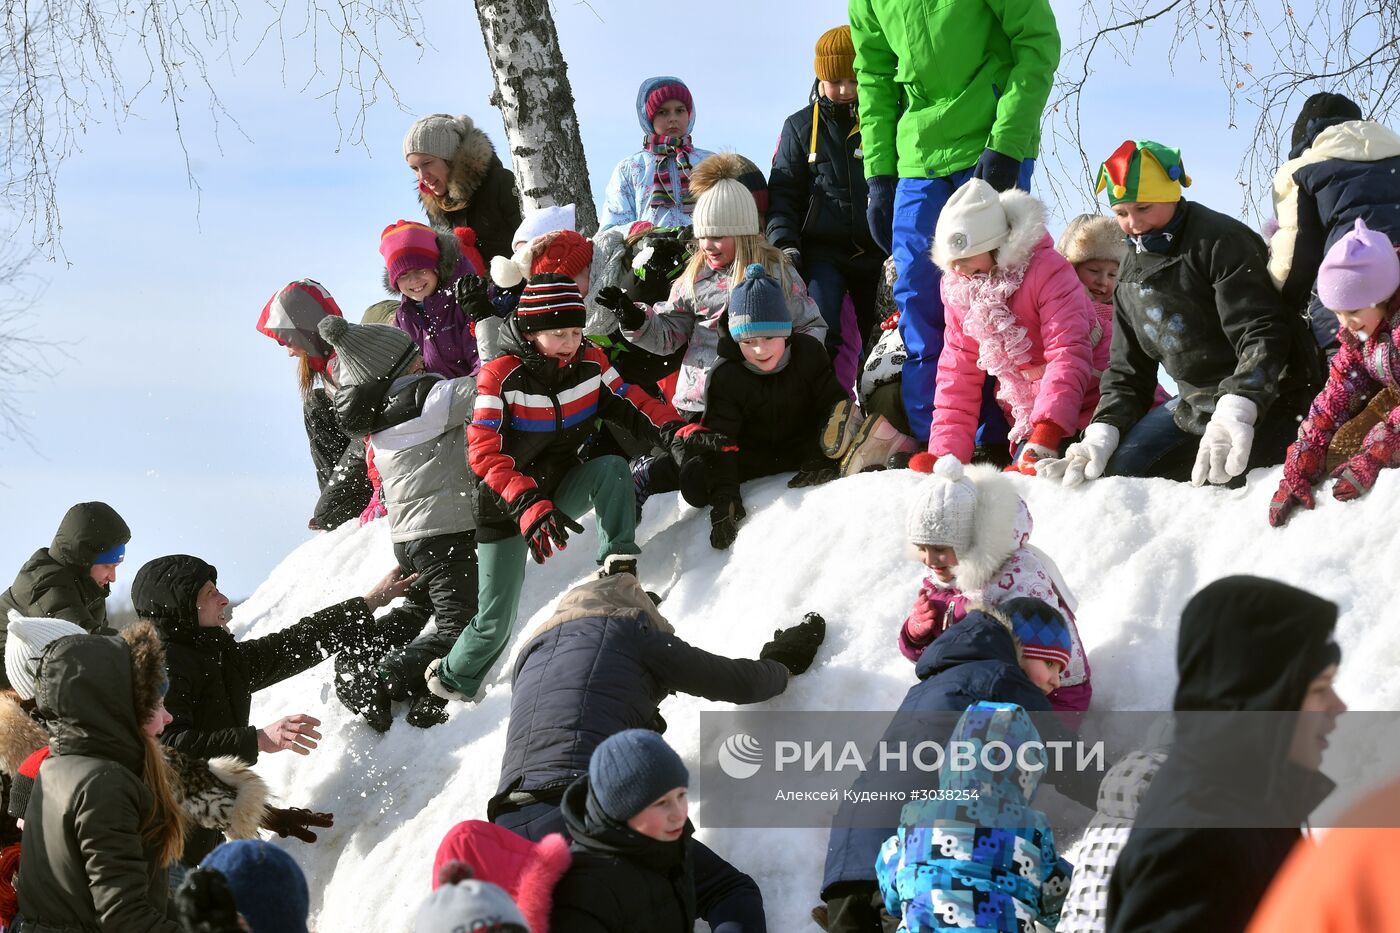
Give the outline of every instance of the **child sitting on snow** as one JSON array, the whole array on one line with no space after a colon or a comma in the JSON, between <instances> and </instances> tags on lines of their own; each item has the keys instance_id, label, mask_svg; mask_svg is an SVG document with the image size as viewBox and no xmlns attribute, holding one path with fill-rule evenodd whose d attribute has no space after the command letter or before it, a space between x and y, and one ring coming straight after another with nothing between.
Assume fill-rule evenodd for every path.
<instances>
[{"instance_id":1,"label":"child sitting on snow","mask_svg":"<svg viewBox=\"0 0 1400 933\"><path fill-rule=\"evenodd\" d=\"M937 387L928 448L935 455L952 454L966 464L972 458L987 375L996 379L996 396L1009 424L1015 468L1031 474L1038 459L1058 457L1062 443L1088 425L1098 399L1090 337L1094 319L1088 297L1073 267L1057 253L1046 229L1044 205L1027 193L1014 189L1000 193L976 177L956 190L939 216L932 245L932 259L942 272L940 288L945 312L945 339L938 363Z\"/></svg>"},{"instance_id":2,"label":"child sitting on snow","mask_svg":"<svg viewBox=\"0 0 1400 933\"><path fill-rule=\"evenodd\" d=\"M970 768L955 768L953 756L946 756L938 774L940 791L967 791L970 799L937 799L905 804L897 833L883 844L875 868L888 913L900 919L900 933L927 933L955 928L1013 932L1033 929L1037 923L1055 928L1073 868L1057 854L1053 831L1045 814L1030 805L1044 770L1040 735L1027 712L1016 704L979 701L968 708L956 726L950 740L977 745L977 764ZM1016 766L996 770L988 767L979 749L992 743L1003 743Z\"/></svg>"},{"instance_id":3,"label":"child sitting on snow","mask_svg":"<svg viewBox=\"0 0 1400 933\"><path fill-rule=\"evenodd\" d=\"M996 607L1015 597L1035 597L1054 607L1069 621L1069 660L1055 688L1047 693L1054 709L1080 712L1088 708L1092 692L1089 664L1074 621L1074 599L1050 556L1028 543L1032 526L1030 513L1009 479L990 466L965 467L951 454L938 459L931 476L921 484L908 515L908 533L930 575L923 580L915 605L899 633L899 650L913 661L945 630L966 616L971 599ZM911 469L927 470L930 455L919 454L911 462Z\"/></svg>"},{"instance_id":4,"label":"child sitting on snow","mask_svg":"<svg viewBox=\"0 0 1400 933\"><path fill-rule=\"evenodd\" d=\"M725 440L683 420L670 406L623 382L599 348L583 344L584 301L574 281L558 273L532 277L502 334L503 355L484 366L478 379L474 412L467 430L467 461L474 487L468 497L478 531L481 570L477 614L445 659L430 666L429 689L444 699L471 700L477 695L490 668L501 654L514 627L527 550L538 564L566 545L569 531L583 531L574 519L592 508L598 512L598 558L603 574L637 571L634 486L626 462L613 455L582 462L578 452L597 418L619 422L630 432L678 451L720 448Z\"/></svg>"},{"instance_id":5,"label":"child sitting on snow","mask_svg":"<svg viewBox=\"0 0 1400 933\"><path fill-rule=\"evenodd\" d=\"M472 326L477 317L493 315L485 296L485 289L477 275L482 271L463 255L458 237L452 233L440 233L420 223L401 220L383 229L379 249L386 265L384 280L387 290L402 297L395 318L395 325L408 334L421 351L426 371L450 379L475 375L481 365Z\"/></svg>"},{"instance_id":6,"label":"child sitting on snow","mask_svg":"<svg viewBox=\"0 0 1400 933\"><path fill-rule=\"evenodd\" d=\"M1364 409L1381 390L1400 388L1400 348L1395 331L1396 310L1400 307L1400 262L1394 246L1384 234L1370 230L1360 218L1351 230L1329 250L1318 271L1317 290L1321 302L1338 317L1340 349L1333 357L1326 385L1312 404L1285 459L1283 479L1270 504L1270 524L1277 527L1286 523L1298 505L1310 510L1315 506L1314 487L1323 481L1329 444L1340 427ZM1367 433L1361 449L1333 471L1333 497L1348 502L1367 494L1382 470L1400 463L1400 408L1395 408Z\"/></svg>"}]
</instances>

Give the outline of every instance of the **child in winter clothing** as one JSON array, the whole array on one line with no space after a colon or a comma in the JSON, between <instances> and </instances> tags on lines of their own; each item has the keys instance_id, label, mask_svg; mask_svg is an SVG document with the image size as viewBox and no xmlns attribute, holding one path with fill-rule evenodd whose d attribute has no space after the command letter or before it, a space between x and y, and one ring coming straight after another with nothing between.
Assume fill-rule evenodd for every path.
<instances>
[{"instance_id":1,"label":"child in winter clothing","mask_svg":"<svg viewBox=\"0 0 1400 933\"><path fill-rule=\"evenodd\" d=\"M548 933L554 887L572 863L567 840L561 833L551 833L536 842L489 822L468 819L449 830L440 843L434 859L432 888L447 895L436 903L445 906L462 901L462 890L445 892L445 888L462 887L462 869L471 865L471 876L479 879L479 884L498 886L518 909L523 926L534 933ZM440 917L455 916L459 922L467 915L443 912ZM422 907L424 912L433 901L431 897ZM449 924L440 929L454 929ZM477 929L468 924L467 930Z\"/></svg>"},{"instance_id":2,"label":"child in winter clothing","mask_svg":"<svg viewBox=\"0 0 1400 933\"><path fill-rule=\"evenodd\" d=\"M1222 484L1231 482L1249 467L1270 465L1281 460L1318 375L1317 349L1300 318L1287 312L1267 274L1267 250L1260 236L1238 221L1181 198L1181 188L1189 183L1178 151L1150 141L1127 141L1100 168L1097 188L1108 191L1112 210L1132 247L1123 262L1114 294L1115 319L1109 365L1100 383L1100 402L1082 440L1071 445L1063 458L1040 464L1036 473L1073 485L1104 475L1148 476ZM1181 388L1176 403L1152 409L1159 364Z\"/></svg>"},{"instance_id":3,"label":"child in winter clothing","mask_svg":"<svg viewBox=\"0 0 1400 933\"><path fill-rule=\"evenodd\" d=\"M539 564L565 545L569 531L583 531L573 519L593 507L598 513L598 559L605 573L636 571L634 488L625 461L612 455L581 463L577 452L593 428L594 417L618 422L636 435L677 448L718 448L724 440L682 420L671 407L624 383L599 348L581 344L586 311L576 284L560 274L546 274L531 279L502 335L504 354L484 367L476 387L474 411L468 430L468 464L473 484L468 501L477 526L482 568L477 613L444 660L433 664L428 687L443 698L468 700L478 693L491 666L505 648L514 624L527 549Z\"/></svg>"},{"instance_id":4,"label":"child in winter clothing","mask_svg":"<svg viewBox=\"0 0 1400 933\"><path fill-rule=\"evenodd\" d=\"M418 910L413 933L456 933L481 929L490 933L531 933L542 928L529 925L521 910L507 891L497 884L477 880L473 868L465 862L451 861L442 866L434 880L434 891L427 897Z\"/></svg>"},{"instance_id":5,"label":"child in winter clothing","mask_svg":"<svg viewBox=\"0 0 1400 933\"><path fill-rule=\"evenodd\" d=\"M254 932L273 931L277 933L307 933L310 904L309 888L303 871L291 855L269 842L261 840L241 840L223 844L207 856L201 864L202 868L218 871L227 881L238 912Z\"/></svg>"},{"instance_id":6,"label":"child in winter clothing","mask_svg":"<svg viewBox=\"0 0 1400 933\"><path fill-rule=\"evenodd\" d=\"M986 376L996 379L996 395L1010 426L1009 439L1015 447L1014 468L1031 474L1038 459L1058 457L1062 442L1087 426L1098 399L1090 337L1094 319L1087 295L1071 264L1057 253L1046 229L1043 204L1016 188L999 194L986 182L976 177L959 187L940 214L932 245L933 260L942 272L940 285L945 317L944 345L939 358L935 406L929 438L929 451L935 455L952 454L965 463L972 459Z\"/></svg>"},{"instance_id":7,"label":"child in winter clothing","mask_svg":"<svg viewBox=\"0 0 1400 933\"><path fill-rule=\"evenodd\" d=\"M444 705L426 692L425 675L429 662L445 655L477 610L476 526L470 505L470 485L464 469L466 434L475 384L470 377L449 379L423 372L423 357L406 333L380 325L355 325L330 317L321 324L321 335L337 349L337 375L341 388L336 397L337 414L346 429L367 433L382 482L396 560L405 573L417 573L420 581L405 600L425 615L431 609L437 630L414 638L403 649L385 656L368 676L359 681L347 698L379 732L390 728L392 700L411 700L409 723L426 727L445 721Z\"/></svg>"},{"instance_id":8,"label":"child in winter clothing","mask_svg":"<svg viewBox=\"0 0 1400 933\"><path fill-rule=\"evenodd\" d=\"M1091 671L1074 620L1074 599L1052 559L1028 542L1032 529L1030 513L1009 479L988 466L964 467L955 456L946 455L938 459L931 476L923 482L908 514L909 541L919 550L920 560L932 572L922 583L914 607L898 634L902 654L916 662L933 641L967 615L971 599L996 607L1015 597L1036 597L1058 610L1068 622L1070 639L1069 658L1056 689L1048 693L1052 705L1058 710L1081 711L1088 708L1092 694ZM928 455L917 455L910 467L926 470Z\"/></svg>"},{"instance_id":9,"label":"child in winter clothing","mask_svg":"<svg viewBox=\"0 0 1400 933\"><path fill-rule=\"evenodd\" d=\"M1318 295L1326 307L1332 310L1341 325L1338 333L1341 347L1333 358L1325 387L1313 402L1283 465L1284 477L1270 505L1270 524L1284 525L1298 506L1309 509L1315 506L1314 487L1325 480L1325 460L1331 440L1341 426L1364 409L1383 388L1400 389L1400 358L1395 331L1396 310L1400 307L1400 259L1387 235L1369 229L1359 217L1352 230L1329 250L1318 273ZM1400 464L1400 409L1394 409L1367 433L1361 450L1331 473L1337 480L1332 493L1339 501L1350 501L1368 493L1382 469Z\"/></svg>"},{"instance_id":10,"label":"child in winter clothing","mask_svg":"<svg viewBox=\"0 0 1400 933\"><path fill-rule=\"evenodd\" d=\"M491 305L458 300L485 294L479 278L483 270L473 267L462 254L456 236L451 233L439 233L422 224L401 220L383 229L379 248L386 265L384 280L386 290L402 296L394 324L410 336L421 351L426 371L450 379L475 375L481 365L472 326L478 315L491 317Z\"/></svg>"},{"instance_id":11,"label":"child in winter clothing","mask_svg":"<svg viewBox=\"0 0 1400 933\"><path fill-rule=\"evenodd\" d=\"M468 117L437 113L418 119L408 130L403 141L403 155L417 178L418 196L432 227L443 232L466 226L476 232L480 253L487 258L511 254L508 235L521 224L520 199L513 174L503 166L486 134Z\"/></svg>"},{"instance_id":12,"label":"child in winter clothing","mask_svg":"<svg viewBox=\"0 0 1400 933\"><path fill-rule=\"evenodd\" d=\"M712 153L694 146L690 134L694 124L694 105L690 90L680 79L668 75L645 79L639 87L636 103L637 116L644 133L642 149L621 161L615 168L608 183L599 222L599 233L619 226L625 228L637 221L646 221L661 227L689 225L695 201L691 183L691 171Z\"/></svg>"},{"instance_id":13,"label":"child in winter clothing","mask_svg":"<svg viewBox=\"0 0 1400 933\"><path fill-rule=\"evenodd\" d=\"M758 263L782 285L795 331L824 340L827 328L802 281L785 257L762 237L757 206L751 192L737 179L744 169L738 156L724 154L710 158L695 172L692 189L700 192L696 203L693 227L700 248L673 287L668 301L650 307L637 303L616 286L599 292L598 302L616 313L629 342L664 356L683 346L687 347L672 403L686 418L697 419L703 410L707 375L718 357L719 324L728 304L730 290L743 281L750 264Z\"/></svg>"},{"instance_id":14,"label":"child in winter clothing","mask_svg":"<svg viewBox=\"0 0 1400 933\"><path fill-rule=\"evenodd\" d=\"M1018 933L1040 923L1055 929L1073 868L1056 851L1053 833L1045 814L1030 805L1044 768L1026 766L1044 757L1040 736L1026 711L1014 703L980 702L968 707L954 731L951 740L984 745L996 741L1015 751L1016 767L993 771L983 763L969 769L954 768L951 755L940 766L939 789L971 792L971 800L941 799L905 804L897 833L882 846L876 868L887 911L900 919L900 933L919 933L966 928L1003 933Z\"/></svg>"},{"instance_id":15,"label":"child in winter clothing","mask_svg":"<svg viewBox=\"0 0 1400 933\"><path fill-rule=\"evenodd\" d=\"M854 66L855 53L848 24L825 31L817 40L815 64L817 79L809 105L788 117L783 126L769 177L770 207L766 236L798 268L827 326L827 348L833 359L842 342L841 317L843 299L848 293L854 301L858 330L857 345L874 329L876 290L885 253L873 240L866 215L867 197Z\"/></svg>"},{"instance_id":16,"label":"child in winter clothing","mask_svg":"<svg viewBox=\"0 0 1400 933\"><path fill-rule=\"evenodd\" d=\"M547 231L518 244L511 257L497 257L492 260L491 277L498 296L514 296L510 301L495 300L494 305L501 314L482 318L477 325L477 336L483 362L493 360L501 354L501 330L516 307L526 279L541 274L558 274L573 281L581 294L588 295L595 248L591 241L570 228Z\"/></svg>"}]
</instances>

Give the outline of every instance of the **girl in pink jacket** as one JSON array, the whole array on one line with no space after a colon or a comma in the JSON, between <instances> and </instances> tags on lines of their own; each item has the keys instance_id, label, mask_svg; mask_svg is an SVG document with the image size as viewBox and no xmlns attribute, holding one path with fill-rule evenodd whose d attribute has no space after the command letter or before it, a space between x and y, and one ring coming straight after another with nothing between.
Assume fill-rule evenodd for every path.
<instances>
[{"instance_id":1,"label":"girl in pink jacket","mask_svg":"<svg viewBox=\"0 0 1400 933\"><path fill-rule=\"evenodd\" d=\"M985 376L997 379L996 395L1010 426L1016 469L1032 473L1035 460L1057 456L1062 444L1088 425L1100 395L1093 374L1091 339L1094 318L1089 298L1072 265L1056 251L1046 228L1044 205L1018 189L999 194L982 179L972 179L957 189L939 217L931 257L943 272L941 290L945 313L945 342L939 360L929 453L953 455L966 464L972 457Z\"/></svg>"},{"instance_id":2,"label":"girl in pink jacket","mask_svg":"<svg viewBox=\"0 0 1400 933\"><path fill-rule=\"evenodd\" d=\"M924 650L950 626L959 622L978 604L995 608L1015 597L1035 597L1058 609L1068 623L1072 642L1068 667L1059 673L1058 687L1047 695L1055 710L1082 711L1088 708L1092 692L1089 663L1075 622L1076 601L1050 556L1028 542L1032 528L1031 515L1010 479L989 466L964 467L955 457L946 454L933 465L929 454L916 454L909 467L922 472L932 467L932 475L922 483L908 514L908 536L930 573L922 582L916 601L898 636L899 651L916 663Z\"/></svg>"}]
</instances>

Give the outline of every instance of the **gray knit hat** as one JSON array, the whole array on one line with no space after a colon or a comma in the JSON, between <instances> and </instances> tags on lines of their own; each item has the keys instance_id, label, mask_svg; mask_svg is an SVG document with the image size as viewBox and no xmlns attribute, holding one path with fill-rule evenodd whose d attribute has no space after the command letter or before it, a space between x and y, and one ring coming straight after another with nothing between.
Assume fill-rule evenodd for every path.
<instances>
[{"instance_id":1,"label":"gray knit hat","mask_svg":"<svg viewBox=\"0 0 1400 933\"><path fill-rule=\"evenodd\" d=\"M70 635L83 635L87 632L76 624L60 619L23 617L18 611L10 610L5 647L5 672L11 687L23 699L32 699L35 695L37 662L47 646L58 639Z\"/></svg>"},{"instance_id":2,"label":"gray knit hat","mask_svg":"<svg viewBox=\"0 0 1400 933\"><path fill-rule=\"evenodd\" d=\"M676 787L689 786L688 770L678 755L658 733L645 729L630 729L610 736L595 749L590 760L588 774L592 793L604 812L615 820L625 822Z\"/></svg>"},{"instance_id":3,"label":"gray knit hat","mask_svg":"<svg viewBox=\"0 0 1400 933\"><path fill-rule=\"evenodd\" d=\"M438 886L420 906L412 933L518 933L530 933L529 926L519 908L505 890L496 884L474 879L471 867L460 861L448 860L438 869Z\"/></svg>"},{"instance_id":4,"label":"gray knit hat","mask_svg":"<svg viewBox=\"0 0 1400 933\"><path fill-rule=\"evenodd\" d=\"M454 116L444 113L438 113L421 118L410 127L404 138L403 149L405 159L413 153L426 154L450 162L455 157L457 150L465 136L475 126L468 116Z\"/></svg>"},{"instance_id":5,"label":"gray knit hat","mask_svg":"<svg viewBox=\"0 0 1400 933\"><path fill-rule=\"evenodd\" d=\"M337 351L333 361L333 372L337 385L343 387L365 384L380 379L392 379L407 369L419 351L411 336L393 326L378 324L354 324L338 317L326 316L318 326L319 333Z\"/></svg>"},{"instance_id":6,"label":"gray knit hat","mask_svg":"<svg viewBox=\"0 0 1400 933\"><path fill-rule=\"evenodd\" d=\"M978 493L976 486L965 474L963 465L954 455L943 455L936 463L932 474L922 485L916 494L907 517L907 528L911 544L952 547L956 552L964 552L971 548Z\"/></svg>"},{"instance_id":7,"label":"gray knit hat","mask_svg":"<svg viewBox=\"0 0 1400 933\"><path fill-rule=\"evenodd\" d=\"M693 232L696 237L715 237L749 235L757 235L761 232L757 207L753 194L743 183L732 178L721 178L710 188L698 196L693 213Z\"/></svg>"},{"instance_id":8,"label":"gray knit hat","mask_svg":"<svg viewBox=\"0 0 1400 933\"><path fill-rule=\"evenodd\" d=\"M744 280L731 289L728 311L728 325L731 336L737 341L752 338L775 337L788 337L792 331L791 317L781 285L769 275L761 263L753 263L746 268Z\"/></svg>"}]
</instances>

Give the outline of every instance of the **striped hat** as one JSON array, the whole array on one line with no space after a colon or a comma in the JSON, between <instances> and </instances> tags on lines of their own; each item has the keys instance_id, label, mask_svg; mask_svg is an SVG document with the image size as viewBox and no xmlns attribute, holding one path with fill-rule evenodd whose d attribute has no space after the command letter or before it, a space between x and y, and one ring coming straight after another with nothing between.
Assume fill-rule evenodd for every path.
<instances>
[{"instance_id":1,"label":"striped hat","mask_svg":"<svg viewBox=\"0 0 1400 933\"><path fill-rule=\"evenodd\" d=\"M406 272L418 269L436 270L440 254L435 232L426 225L401 219L385 228L381 234L379 250L385 262L390 286L396 288L399 277Z\"/></svg>"},{"instance_id":2,"label":"striped hat","mask_svg":"<svg viewBox=\"0 0 1400 933\"><path fill-rule=\"evenodd\" d=\"M737 341L753 338L788 337L792 332L791 316L781 286L767 272L761 263L753 263L746 267L744 280L732 288L728 308L728 325L731 336Z\"/></svg>"},{"instance_id":3,"label":"striped hat","mask_svg":"<svg viewBox=\"0 0 1400 933\"><path fill-rule=\"evenodd\" d=\"M547 273L532 277L527 283L514 313L517 329L523 334L546 330L572 328L581 328L585 325L586 311L582 297L577 286L571 278L555 273Z\"/></svg>"},{"instance_id":4,"label":"striped hat","mask_svg":"<svg viewBox=\"0 0 1400 933\"><path fill-rule=\"evenodd\" d=\"M1032 597L1017 597L1002 603L998 608L1009 618L1014 633L1021 643L1023 657L1059 663L1062 670L1068 668L1072 647L1072 640L1067 622L1058 610L1042 600Z\"/></svg>"}]
</instances>

